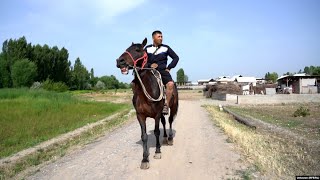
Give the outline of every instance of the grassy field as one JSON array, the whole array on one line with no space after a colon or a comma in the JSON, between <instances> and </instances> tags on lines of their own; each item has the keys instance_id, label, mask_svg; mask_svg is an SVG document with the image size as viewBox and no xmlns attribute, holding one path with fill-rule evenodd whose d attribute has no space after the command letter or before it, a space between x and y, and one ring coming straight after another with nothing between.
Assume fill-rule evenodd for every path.
<instances>
[{"instance_id":1,"label":"grassy field","mask_svg":"<svg viewBox=\"0 0 320 180\"><path fill-rule=\"evenodd\" d=\"M106 101L102 102L88 101L76 97L70 93L58 93L39 90L34 91L25 89L0 89L0 158L8 156L14 153L54 137L60 134L68 132L87 124L101 119L116 112L119 112L131 108L131 104L117 103L113 103Z\"/></svg>"},{"instance_id":2,"label":"grassy field","mask_svg":"<svg viewBox=\"0 0 320 180\"><path fill-rule=\"evenodd\" d=\"M317 174L319 171L318 161L319 163L319 152L318 148L312 149L292 139L287 139L284 137L279 137L272 133L257 131L235 121L232 116L224 112L219 111L217 107L213 106L204 106L210 114L215 124L220 127L228 136L230 141L235 143L239 148L248 161L255 165L257 170L275 179L293 179L296 175L309 174ZM290 108L284 108L271 113L265 106L263 111L261 106L257 107L253 106L247 106L245 107L233 107L233 110L236 110L243 115L259 117L259 118L268 116L264 121L271 122L280 126L293 129L299 127L306 127L311 128L312 124L301 122L294 125L282 122L278 122L281 115L285 121L290 121L283 117L290 114L296 107L289 111L283 109L292 109ZM269 116L273 116L277 116L277 121L272 121ZM312 113L314 113L314 110L310 110L311 115L306 119L313 119ZM272 108L279 109L279 107L269 107ZM260 113L256 113L257 109L259 109Z\"/></svg>"},{"instance_id":3,"label":"grassy field","mask_svg":"<svg viewBox=\"0 0 320 180\"><path fill-rule=\"evenodd\" d=\"M320 103L308 103L304 104L287 104L271 105L266 105L252 106L254 105L246 106L228 106L231 110L238 113L243 116L250 116L264 121L290 130L302 136L312 139L320 140ZM300 108L300 107L304 107L310 110L309 111L310 115L305 117L299 116L301 117L294 117L293 115L296 110Z\"/></svg>"},{"instance_id":4,"label":"grassy field","mask_svg":"<svg viewBox=\"0 0 320 180\"><path fill-rule=\"evenodd\" d=\"M72 91L71 93L75 95L79 95L77 96L82 98L81 99L92 101L106 102L121 103L127 103L131 104L132 102L132 97L133 95L131 89L117 89L119 90L114 90L94 91Z\"/></svg>"}]
</instances>

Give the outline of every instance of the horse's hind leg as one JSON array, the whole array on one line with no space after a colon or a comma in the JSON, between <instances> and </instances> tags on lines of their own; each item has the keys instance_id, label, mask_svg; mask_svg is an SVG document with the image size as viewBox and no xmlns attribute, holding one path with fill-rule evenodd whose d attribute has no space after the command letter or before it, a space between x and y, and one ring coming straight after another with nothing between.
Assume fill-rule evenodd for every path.
<instances>
[{"instance_id":1,"label":"horse's hind leg","mask_svg":"<svg viewBox=\"0 0 320 180\"><path fill-rule=\"evenodd\" d=\"M168 145L173 145L173 135L172 124L174 120L175 116L176 117L178 110L178 93L175 85L174 91L174 95L170 105L170 112L169 121L170 127L168 141Z\"/></svg>"},{"instance_id":2,"label":"horse's hind leg","mask_svg":"<svg viewBox=\"0 0 320 180\"><path fill-rule=\"evenodd\" d=\"M143 143L143 160L142 160L140 168L143 169L148 169L149 167L149 151L147 147L148 136L146 132L146 118L144 117L140 117L142 116L137 115L140 124L141 130L141 139Z\"/></svg>"},{"instance_id":3,"label":"horse's hind leg","mask_svg":"<svg viewBox=\"0 0 320 180\"><path fill-rule=\"evenodd\" d=\"M166 130L166 120L164 116L165 115L161 115L161 120L163 127L164 134L163 137L163 143L161 144L168 144L168 142Z\"/></svg>"},{"instance_id":4,"label":"horse's hind leg","mask_svg":"<svg viewBox=\"0 0 320 180\"><path fill-rule=\"evenodd\" d=\"M168 145L173 145L173 135L172 124L174 119L173 115L170 115L169 117L169 121L170 127L168 141Z\"/></svg>"},{"instance_id":5,"label":"horse's hind leg","mask_svg":"<svg viewBox=\"0 0 320 180\"><path fill-rule=\"evenodd\" d=\"M159 127L160 121L160 117L156 117L158 118L155 118L155 128L154 133L156 137L156 149L154 157L156 159L161 159L161 146L159 140L160 132Z\"/></svg>"}]
</instances>

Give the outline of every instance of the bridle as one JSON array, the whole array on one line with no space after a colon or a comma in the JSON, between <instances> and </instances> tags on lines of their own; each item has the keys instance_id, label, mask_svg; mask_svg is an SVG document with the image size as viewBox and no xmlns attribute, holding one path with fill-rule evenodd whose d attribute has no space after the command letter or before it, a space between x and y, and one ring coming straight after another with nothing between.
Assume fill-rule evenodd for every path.
<instances>
[{"instance_id":1,"label":"bridle","mask_svg":"<svg viewBox=\"0 0 320 180\"><path fill-rule=\"evenodd\" d=\"M154 76L156 77L160 92L159 97L155 99L148 93L142 81L137 69L144 69L145 63L146 65L148 58L148 56L146 52L144 52L144 55L142 57L138 58L135 60L131 54L130 52L126 51L124 53L128 54L134 63L133 68L140 83L142 87L144 93L147 98L152 101L159 101L163 99L164 95L164 85L163 85L161 76L159 72L156 72L160 75L156 76L154 73L154 71L151 71ZM136 66L139 60L141 60L143 59L142 65L141 68ZM145 68L146 69L154 69L152 68Z\"/></svg>"},{"instance_id":2,"label":"bridle","mask_svg":"<svg viewBox=\"0 0 320 180\"><path fill-rule=\"evenodd\" d=\"M143 59L143 60L141 68L142 70L147 62L148 58L148 56L146 52L144 52L144 55L142 57L138 58L135 60L131 54L130 52L126 51L124 53L128 54L132 60L134 64L133 66L134 68L138 67L136 66L138 62L138 61Z\"/></svg>"}]
</instances>

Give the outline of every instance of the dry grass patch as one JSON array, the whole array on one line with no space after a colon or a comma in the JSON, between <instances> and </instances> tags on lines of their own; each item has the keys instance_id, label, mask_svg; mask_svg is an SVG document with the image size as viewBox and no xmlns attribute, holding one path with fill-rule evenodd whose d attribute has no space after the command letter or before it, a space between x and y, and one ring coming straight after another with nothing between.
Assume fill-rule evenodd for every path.
<instances>
[{"instance_id":1,"label":"dry grass patch","mask_svg":"<svg viewBox=\"0 0 320 180\"><path fill-rule=\"evenodd\" d=\"M199 90L178 90L179 96L179 100L195 100L204 99L203 93L202 90L198 89Z\"/></svg>"},{"instance_id":2,"label":"dry grass patch","mask_svg":"<svg viewBox=\"0 0 320 180\"><path fill-rule=\"evenodd\" d=\"M261 172L282 179L291 179L297 175L314 175L319 172L318 159L306 151L307 147L293 140L284 139L271 134L256 131L245 126L234 120L233 117L226 113L220 112L218 108L213 106L204 106L210 114L216 125L222 128L229 137L241 150L250 162L256 165Z\"/></svg>"},{"instance_id":3,"label":"dry grass patch","mask_svg":"<svg viewBox=\"0 0 320 180\"><path fill-rule=\"evenodd\" d=\"M248 117L253 117L259 119L268 123L277 125L307 138L315 140L320 140L320 110L319 112L320 107L320 103L307 103L303 104L289 104L267 105L262 105L256 106L258 105L236 106L229 106L228 108L235 112L236 112L243 116ZM304 117L303 115L295 117L295 113L302 109L308 109L307 113L310 114Z\"/></svg>"},{"instance_id":4,"label":"dry grass patch","mask_svg":"<svg viewBox=\"0 0 320 180\"><path fill-rule=\"evenodd\" d=\"M79 93L77 94L79 98L80 98L93 101L103 102L122 103L132 103L132 98L133 94L131 90L132 89L125 89L123 90L116 90L100 91L96 92L94 91Z\"/></svg>"}]
</instances>

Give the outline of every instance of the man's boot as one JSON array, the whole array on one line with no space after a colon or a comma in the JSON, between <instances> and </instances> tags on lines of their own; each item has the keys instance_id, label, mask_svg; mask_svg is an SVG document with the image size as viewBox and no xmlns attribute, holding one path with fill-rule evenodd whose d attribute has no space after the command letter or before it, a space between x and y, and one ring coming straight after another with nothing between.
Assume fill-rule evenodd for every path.
<instances>
[{"instance_id":1,"label":"man's boot","mask_svg":"<svg viewBox=\"0 0 320 180\"><path fill-rule=\"evenodd\" d=\"M167 103L165 103L163 109L162 113L165 115L167 115L169 113L168 110L169 112L168 107Z\"/></svg>"}]
</instances>

